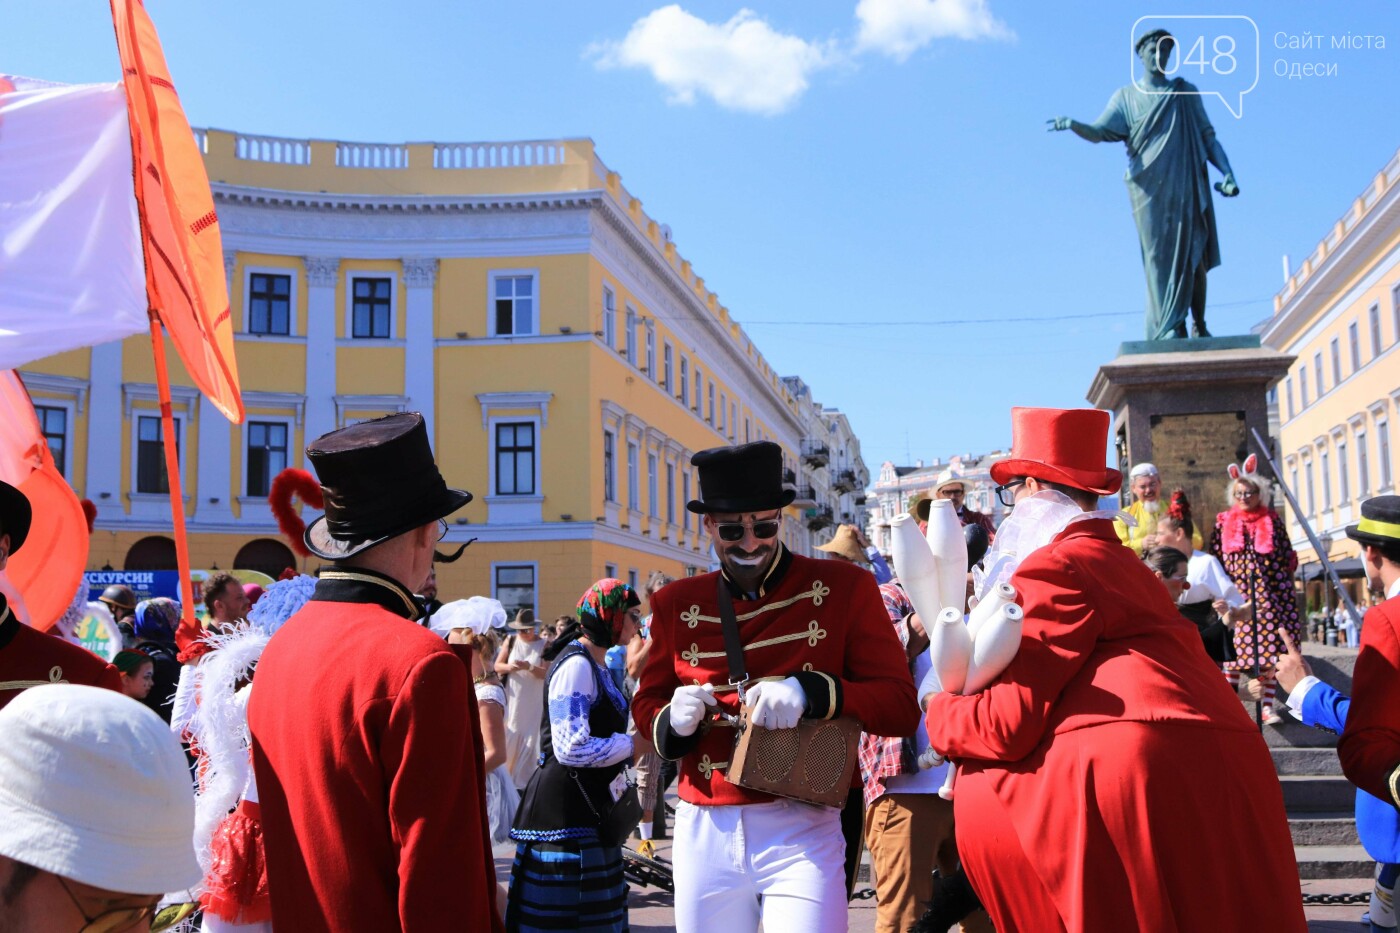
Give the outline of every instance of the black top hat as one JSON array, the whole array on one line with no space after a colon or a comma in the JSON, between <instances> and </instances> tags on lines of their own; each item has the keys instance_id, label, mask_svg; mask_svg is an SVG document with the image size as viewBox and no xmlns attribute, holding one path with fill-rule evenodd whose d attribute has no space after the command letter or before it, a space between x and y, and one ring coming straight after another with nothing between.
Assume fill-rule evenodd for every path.
<instances>
[{"instance_id":1,"label":"black top hat","mask_svg":"<svg viewBox=\"0 0 1400 933\"><path fill-rule=\"evenodd\" d=\"M446 516L472 501L470 492L448 488L435 463L422 415L411 411L345 427L316 439L306 449L323 491L325 514L310 523L303 538L311 552L327 560L343 559Z\"/></svg>"},{"instance_id":2,"label":"black top hat","mask_svg":"<svg viewBox=\"0 0 1400 933\"><path fill-rule=\"evenodd\" d=\"M32 520L32 507L26 496L17 488L0 480L0 535L8 535L10 539L9 553L17 552L26 539Z\"/></svg>"},{"instance_id":3,"label":"black top hat","mask_svg":"<svg viewBox=\"0 0 1400 933\"><path fill-rule=\"evenodd\" d=\"M1346 533L1349 537L1364 544L1386 547L1400 546L1400 496L1394 495L1371 497L1361 503L1361 521L1347 528Z\"/></svg>"},{"instance_id":4,"label":"black top hat","mask_svg":"<svg viewBox=\"0 0 1400 933\"><path fill-rule=\"evenodd\" d=\"M738 513L764 511L785 507L795 499L796 491L782 487L782 450L775 442L761 441L738 446L706 449L693 455L691 462L699 471L700 499L687 502L687 510L696 513Z\"/></svg>"}]
</instances>

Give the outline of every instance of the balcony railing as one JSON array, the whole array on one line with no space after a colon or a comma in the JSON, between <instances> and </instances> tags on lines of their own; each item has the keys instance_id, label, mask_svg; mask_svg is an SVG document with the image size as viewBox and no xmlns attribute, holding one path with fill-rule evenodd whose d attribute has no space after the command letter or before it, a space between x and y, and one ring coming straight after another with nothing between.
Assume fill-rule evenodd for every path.
<instances>
[{"instance_id":1,"label":"balcony railing","mask_svg":"<svg viewBox=\"0 0 1400 933\"><path fill-rule=\"evenodd\" d=\"M834 524L833 510L828 505L819 505L814 508L808 509L806 515L807 526L811 530L818 530Z\"/></svg>"},{"instance_id":2,"label":"balcony railing","mask_svg":"<svg viewBox=\"0 0 1400 933\"><path fill-rule=\"evenodd\" d=\"M808 485L799 485L795 487L796 497L793 504L800 508L808 508L816 505L816 498L815 493L812 487Z\"/></svg>"},{"instance_id":3,"label":"balcony railing","mask_svg":"<svg viewBox=\"0 0 1400 933\"><path fill-rule=\"evenodd\" d=\"M829 461L829 448L823 441L812 439L804 439L801 446L803 460L814 467L825 466Z\"/></svg>"},{"instance_id":4,"label":"balcony railing","mask_svg":"<svg viewBox=\"0 0 1400 933\"><path fill-rule=\"evenodd\" d=\"M853 492L857 487L857 479L853 470L847 469L838 471L833 481L833 487L837 492L844 493Z\"/></svg>"},{"instance_id":5,"label":"balcony railing","mask_svg":"<svg viewBox=\"0 0 1400 933\"><path fill-rule=\"evenodd\" d=\"M789 468L785 468L783 472L783 478L782 482L787 485L795 485L797 482L797 476L795 471Z\"/></svg>"}]
</instances>

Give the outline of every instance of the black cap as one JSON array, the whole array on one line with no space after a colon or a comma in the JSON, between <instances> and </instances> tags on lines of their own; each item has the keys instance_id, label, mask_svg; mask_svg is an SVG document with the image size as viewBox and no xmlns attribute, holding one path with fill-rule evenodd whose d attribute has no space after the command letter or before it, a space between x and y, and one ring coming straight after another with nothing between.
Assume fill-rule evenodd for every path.
<instances>
[{"instance_id":1,"label":"black cap","mask_svg":"<svg viewBox=\"0 0 1400 933\"><path fill-rule=\"evenodd\" d=\"M311 552L329 561L345 558L448 515L472 501L470 492L448 488L435 462L422 415L412 411L357 424L323 435L307 446L307 456L323 489L325 514L308 525L303 538Z\"/></svg>"},{"instance_id":2,"label":"black cap","mask_svg":"<svg viewBox=\"0 0 1400 933\"><path fill-rule=\"evenodd\" d=\"M10 539L10 554L18 551L26 539L32 522L32 507L27 497L17 488L0 480L0 534L8 535Z\"/></svg>"},{"instance_id":3,"label":"black cap","mask_svg":"<svg viewBox=\"0 0 1400 933\"><path fill-rule=\"evenodd\" d=\"M796 491L784 488L782 481L783 469L782 448L772 441L761 441L738 446L710 448L694 454L690 462L699 470L700 499L689 501L687 510L696 513L741 513L763 511L785 507L795 499Z\"/></svg>"}]
</instances>

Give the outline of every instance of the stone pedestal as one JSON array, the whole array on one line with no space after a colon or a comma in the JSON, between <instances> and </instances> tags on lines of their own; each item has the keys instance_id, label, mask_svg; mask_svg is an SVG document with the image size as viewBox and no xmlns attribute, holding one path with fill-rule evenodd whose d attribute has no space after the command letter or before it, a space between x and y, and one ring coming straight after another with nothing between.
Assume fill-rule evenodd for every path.
<instances>
[{"instance_id":1,"label":"stone pedestal","mask_svg":"<svg viewBox=\"0 0 1400 933\"><path fill-rule=\"evenodd\" d=\"M1240 462L1256 448L1250 433L1254 428L1271 443L1267 392L1281 380L1296 357L1261 346L1256 336L1134 342L1122 344L1119 357L1099 368L1087 395L1090 403L1113 414L1117 461L1124 474L1123 503L1131 502L1127 476L1131 465L1145 461L1155 463L1162 477L1164 504L1173 488L1185 488L1203 537L1208 541L1215 514L1226 508L1227 465Z\"/></svg>"}]
</instances>

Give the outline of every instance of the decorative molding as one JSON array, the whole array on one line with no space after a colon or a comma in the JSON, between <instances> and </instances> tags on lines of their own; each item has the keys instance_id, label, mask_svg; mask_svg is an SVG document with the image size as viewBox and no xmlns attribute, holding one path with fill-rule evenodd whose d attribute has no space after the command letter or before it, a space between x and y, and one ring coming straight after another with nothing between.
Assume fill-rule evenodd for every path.
<instances>
[{"instance_id":1,"label":"decorative molding","mask_svg":"<svg viewBox=\"0 0 1400 933\"><path fill-rule=\"evenodd\" d=\"M83 414L90 389L90 381L85 379L21 370L20 375L27 388L48 392L72 399L76 402L76 413ZM36 402L42 403L44 399L40 399Z\"/></svg>"},{"instance_id":2,"label":"decorative molding","mask_svg":"<svg viewBox=\"0 0 1400 933\"><path fill-rule=\"evenodd\" d=\"M130 423L135 401L147 401L158 405L160 400L157 386L153 383L122 383L124 419ZM170 386L172 406L183 408L187 416L193 419L195 415L193 404L199 397L199 390L193 387L174 385ZM183 449L181 455L183 461Z\"/></svg>"},{"instance_id":3,"label":"decorative molding","mask_svg":"<svg viewBox=\"0 0 1400 933\"><path fill-rule=\"evenodd\" d=\"M483 429L487 429L492 413L499 410L538 412L542 427L548 424L548 406L553 397L552 392L497 392L495 393L478 393L476 397L481 406L482 424Z\"/></svg>"},{"instance_id":4,"label":"decorative molding","mask_svg":"<svg viewBox=\"0 0 1400 933\"><path fill-rule=\"evenodd\" d=\"M334 287L336 283L341 261L338 257L318 256L306 256L304 260L308 285L315 287Z\"/></svg>"},{"instance_id":5,"label":"decorative molding","mask_svg":"<svg viewBox=\"0 0 1400 933\"><path fill-rule=\"evenodd\" d=\"M224 250L223 253L224 266L226 275L226 282L231 291L236 264L237 254L237 250Z\"/></svg>"},{"instance_id":6,"label":"decorative molding","mask_svg":"<svg viewBox=\"0 0 1400 933\"><path fill-rule=\"evenodd\" d=\"M244 390L242 394L245 410L256 409L292 410L295 414L295 421L298 426L303 426L306 397L305 393L291 393Z\"/></svg>"},{"instance_id":7,"label":"decorative molding","mask_svg":"<svg viewBox=\"0 0 1400 933\"><path fill-rule=\"evenodd\" d=\"M345 412L350 411L361 411L382 412L386 414L400 413L408 410L409 399L401 395L350 395L336 394L333 398L335 406L337 428L345 426Z\"/></svg>"},{"instance_id":8,"label":"decorative molding","mask_svg":"<svg viewBox=\"0 0 1400 933\"><path fill-rule=\"evenodd\" d=\"M406 257L402 259L402 264L405 286L412 288L435 288L440 264L438 259L434 258L412 257Z\"/></svg>"}]
</instances>

